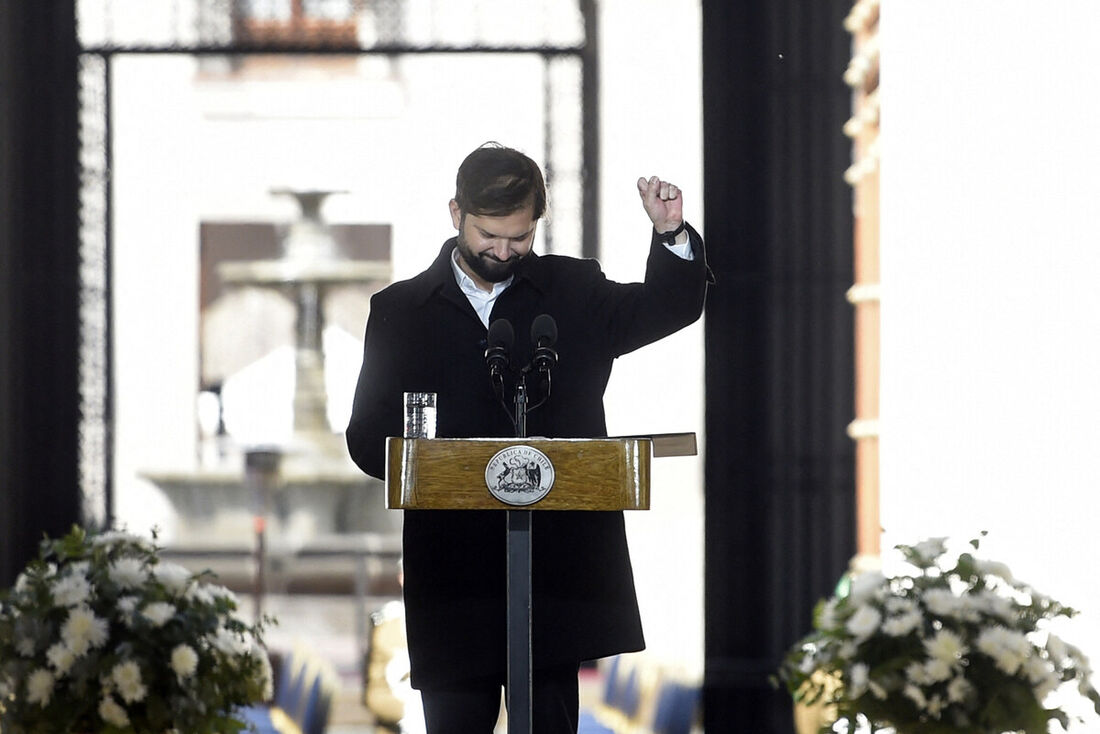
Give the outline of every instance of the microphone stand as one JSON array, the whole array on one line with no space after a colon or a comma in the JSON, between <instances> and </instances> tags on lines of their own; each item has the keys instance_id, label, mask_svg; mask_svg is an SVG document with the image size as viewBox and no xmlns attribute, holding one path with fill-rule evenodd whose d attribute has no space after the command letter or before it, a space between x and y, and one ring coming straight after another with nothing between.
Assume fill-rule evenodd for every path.
<instances>
[{"instance_id":1,"label":"microphone stand","mask_svg":"<svg viewBox=\"0 0 1100 734\"><path fill-rule=\"evenodd\" d=\"M533 723L532 707L533 695L532 638L532 511L528 509L507 510L507 690L508 734L531 734ZM550 315L542 314L532 323L532 340L535 345L535 354L531 364L520 371L515 390L513 420L516 438L527 438L527 413L550 398L550 370L558 357L551 347L557 338L556 324ZM489 339L490 346L486 353L495 390L506 410L501 372L508 362L500 363L512 341L512 326L505 319L491 324ZM529 407L527 377L533 367L545 378L544 396L536 406Z\"/></svg>"},{"instance_id":2,"label":"microphone stand","mask_svg":"<svg viewBox=\"0 0 1100 734\"><path fill-rule=\"evenodd\" d=\"M532 604L531 569L531 510L507 510L507 586L508 590L507 657L507 690L508 734L531 734L533 721L532 710L533 687L531 618ZM522 373L516 387L514 413L517 438L526 438L528 402L526 375Z\"/></svg>"}]
</instances>

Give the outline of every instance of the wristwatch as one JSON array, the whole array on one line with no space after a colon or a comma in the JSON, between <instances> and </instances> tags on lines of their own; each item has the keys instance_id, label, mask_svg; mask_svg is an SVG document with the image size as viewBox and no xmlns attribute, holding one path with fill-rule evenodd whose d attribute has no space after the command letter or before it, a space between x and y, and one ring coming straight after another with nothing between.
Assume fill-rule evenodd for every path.
<instances>
[{"instance_id":1,"label":"wristwatch","mask_svg":"<svg viewBox=\"0 0 1100 734\"><path fill-rule=\"evenodd\" d=\"M686 229L686 220L682 220L680 225L674 230L657 234L657 239L662 242L668 245L674 245L676 237Z\"/></svg>"}]
</instances>

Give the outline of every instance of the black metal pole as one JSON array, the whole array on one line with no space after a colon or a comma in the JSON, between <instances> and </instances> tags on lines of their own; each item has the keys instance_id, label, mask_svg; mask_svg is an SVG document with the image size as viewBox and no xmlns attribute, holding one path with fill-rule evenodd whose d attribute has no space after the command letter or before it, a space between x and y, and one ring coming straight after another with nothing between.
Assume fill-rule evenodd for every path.
<instances>
[{"instance_id":1,"label":"black metal pole","mask_svg":"<svg viewBox=\"0 0 1100 734\"><path fill-rule=\"evenodd\" d=\"M254 515L255 549L254 547L255 572L253 583L254 621L259 622L262 617L264 600L268 582L267 577L267 564L266 520L270 509L272 492L278 479L281 455L276 449L252 449L245 452L245 481L251 491Z\"/></svg>"},{"instance_id":2,"label":"black metal pole","mask_svg":"<svg viewBox=\"0 0 1100 734\"><path fill-rule=\"evenodd\" d=\"M580 4L585 30L585 41L581 55L582 67L582 185L583 210L582 255L587 258L597 258L599 254L599 235L600 219L599 202L600 156L599 71L599 46L598 21L599 11L596 0L581 0Z\"/></svg>"},{"instance_id":3,"label":"black metal pole","mask_svg":"<svg viewBox=\"0 0 1100 734\"><path fill-rule=\"evenodd\" d=\"M532 596L531 591L531 510L508 510L507 515L508 655L507 688L508 734L529 734L532 730L532 660L531 627ZM527 392L524 378L521 377L516 387L515 408L517 437L526 437Z\"/></svg>"},{"instance_id":4,"label":"black metal pole","mask_svg":"<svg viewBox=\"0 0 1100 734\"><path fill-rule=\"evenodd\" d=\"M115 338L113 296L114 281L113 220L113 97L112 58L107 54L104 59L104 160L106 164L104 179L104 310L104 335L105 347L103 377L105 385L104 394L104 443L103 450L105 519L106 527L113 527L115 520L114 460L115 454L115 396L116 384L114 368L115 356Z\"/></svg>"}]
</instances>

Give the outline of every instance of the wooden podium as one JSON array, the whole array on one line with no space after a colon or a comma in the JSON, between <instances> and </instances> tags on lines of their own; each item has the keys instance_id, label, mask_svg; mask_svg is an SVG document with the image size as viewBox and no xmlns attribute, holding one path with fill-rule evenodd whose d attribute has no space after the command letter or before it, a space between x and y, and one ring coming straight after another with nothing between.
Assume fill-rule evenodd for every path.
<instances>
[{"instance_id":1,"label":"wooden podium","mask_svg":"<svg viewBox=\"0 0 1100 734\"><path fill-rule=\"evenodd\" d=\"M577 510L592 511L649 510L650 459L657 445L657 455L695 454L694 434L663 434L654 436L584 439L514 438L428 439L388 438L387 443L387 508L410 510L507 510L508 622L508 734L528 734L531 730L531 511Z\"/></svg>"},{"instance_id":2,"label":"wooden podium","mask_svg":"<svg viewBox=\"0 0 1100 734\"><path fill-rule=\"evenodd\" d=\"M391 509L446 509L517 510L517 505L509 504L493 495L488 488L485 475L490 460L502 450L516 446L529 446L543 453L554 465L554 483L543 499L521 507L531 510L649 510L649 477L651 442L648 438L633 438L583 439L510 438L506 439L413 439L389 438L387 444L387 507Z\"/></svg>"}]
</instances>

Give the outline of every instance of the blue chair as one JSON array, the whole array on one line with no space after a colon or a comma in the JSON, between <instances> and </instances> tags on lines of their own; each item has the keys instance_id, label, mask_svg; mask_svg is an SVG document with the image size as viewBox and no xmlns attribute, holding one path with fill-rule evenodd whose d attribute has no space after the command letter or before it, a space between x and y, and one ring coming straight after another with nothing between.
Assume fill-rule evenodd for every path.
<instances>
[{"instance_id":1,"label":"blue chair","mask_svg":"<svg viewBox=\"0 0 1100 734\"><path fill-rule=\"evenodd\" d=\"M324 734L328 724L335 687L336 676L330 665L306 652L296 649L281 663L274 700L271 706L251 706L240 710L236 713L253 727L258 734Z\"/></svg>"},{"instance_id":2,"label":"blue chair","mask_svg":"<svg viewBox=\"0 0 1100 734\"><path fill-rule=\"evenodd\" d=\"M608 715L612 711L617 707L617 702L620 697L619 690L622 685L621 674L621 656L614 656L609 659L604 681L601 698L597 710L583 709L579 712L578 734L614 734L614 729Z\"/></svg>"},{"instance_id":3,"label":"blue chair","mask_svg":"<svg viewBox=\"0 0 1100 734\"><path fill-rule=\"evenodd\" d=\"M332 686L327 683L326 676L319 670L311 686L300 717L294 719L299 725L302 734L324 734L331 710L331 701L333 693Z\"/></svg>"},{"instance_id":4,"label":"blue chair","mask_svg":"<svg viewBox=\"0 0 1100 734\"><path fill-rule=\"evenodd\" d=\"M666 681L661 686L657 699L652 730L656 734L689 734L696 718L700 691L697 686L675 681Z\"/></svg>"},{"instance_id":5,"label":"blue chair","mask_svg":"<svg viewBox=\"0 0 1100 734\"><path fill-rule=\"evenodd\" d=\"M621 656L616 655L610 659L603 688L602 701L606 704L610 704L615 699L617 687L620 683L619 674L621 663Z\"/></svg>"},{"instance_id":6,"label":"blue chair","mask_svg":"<svg viewBox=\"0 0 1100 734\"><path fill-rule=\"evenodd\" d=\"M275 683L275 695L270 705L258 704L238 709L237 715L253 727L258 734L278 734L278 730L272 720L272 708L284 709L298 707L301 698L306 666L306 662L301 654L296 649L282 657Z\"/></svg>"},{"instance_id":7,"label":"blue chair","mask_svg":"<svg viewBox=\"0 0 1100 734\"><path fill-rule=\"evenodd\" d=\"M625 730L638 718L643 698L640 665L637 661L624 663L621 655L610 658L601 700L594 710L584 710L580 712L578 734L611 734Z\"/></svg>"}]
</instances>

